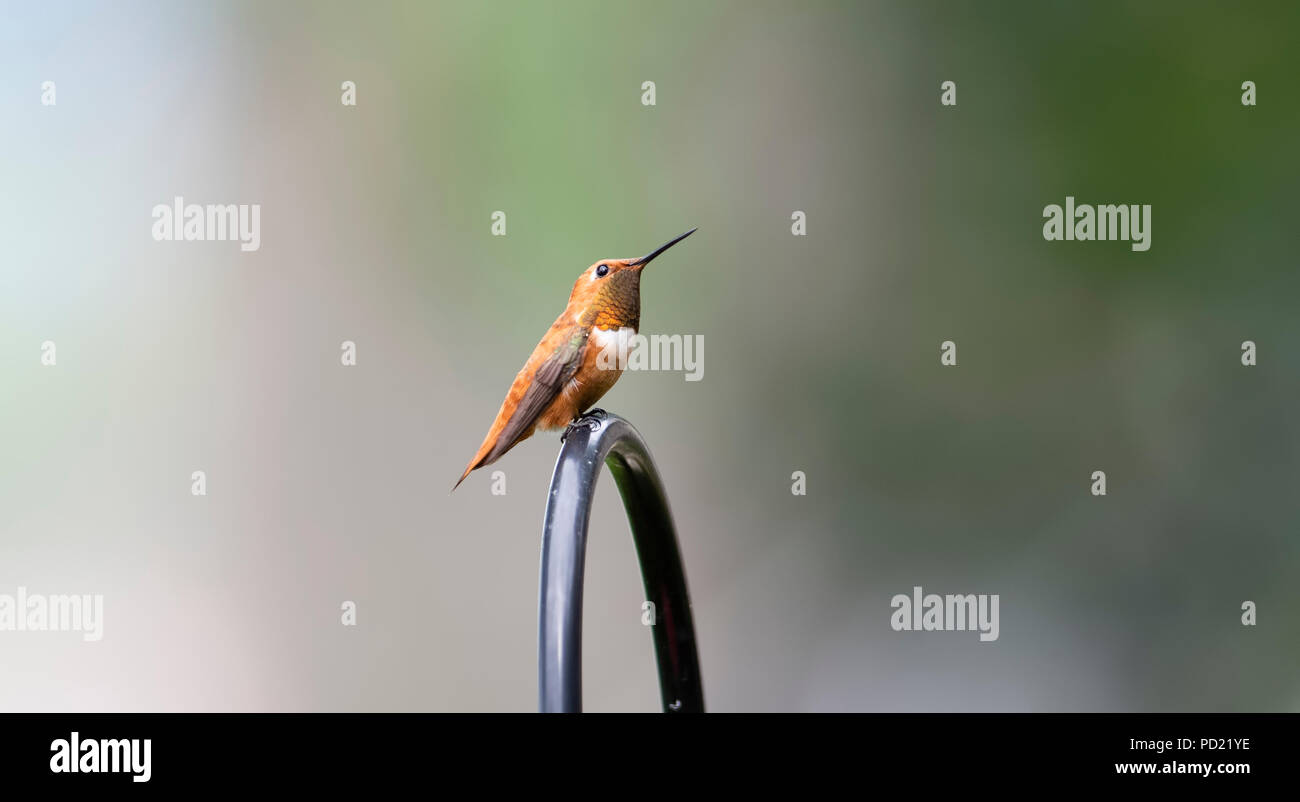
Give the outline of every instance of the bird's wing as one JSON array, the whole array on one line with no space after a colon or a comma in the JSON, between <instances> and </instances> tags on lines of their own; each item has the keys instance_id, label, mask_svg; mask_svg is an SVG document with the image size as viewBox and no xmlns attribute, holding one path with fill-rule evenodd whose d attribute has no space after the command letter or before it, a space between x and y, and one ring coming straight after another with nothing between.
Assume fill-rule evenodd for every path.
<instances>
[{"instance_id":1,"label":"bird's wing","mask_svg":"<svg viewBox=\"0 0 1300 802\"><path fill-rule=\"evenodd\" d=\"M533 428L539 416L557 397L567 382L571 380L581 364L587 346L589 328L574 325L553 352L539 365L520 402L499 435L495 445L486 457L484 464L490 463L514 446L520 437Z\"/></svg>"}]
</instances>

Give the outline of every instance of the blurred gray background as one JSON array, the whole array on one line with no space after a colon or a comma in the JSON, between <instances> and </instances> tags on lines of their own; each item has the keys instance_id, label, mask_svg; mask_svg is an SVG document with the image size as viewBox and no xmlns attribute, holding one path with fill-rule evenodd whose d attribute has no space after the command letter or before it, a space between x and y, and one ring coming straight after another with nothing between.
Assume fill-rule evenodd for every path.
<instances>
[{"instance_id":1,"label":"blurred gray background","mask_svg":"<svg viewBox=\"0 0 1300 802\"><path fill-rule=\"evenodd\" d=\"M104 638L0 631L0 710L534 710L536 702L536 593L541 517L559 437L541 433L503 458L508 494L492 496L489 468L449 495L520 365L564 304L577 273L599 258L638 256L694 225L701 230L646 270L641 331L704 336L704 381L669 373L627 373L601 404L639 427L666 477L693 593L708 704L712 710L1300 710L1297 508L1297 158L1296 4L1104 3L566 3L4 3L0 56L0 593L104 593ZM584 687L587 710L656 710L659 698L635 555L612 480L599 487L587 566ZM917 585L933 593L999 593L1001 637L891 631L889 598ZM178 195L193 203L261 203L261 250L245 254L232 242L153 242L151 208ZM1152 250L1135 254L1125 242L1044 242L1041 209L1070 195L1082 203L1152 204ZM939 365L941 341L958 343L958 367ZM1240 343L1258 342L1259 365L1240 366ZM1241 601L1259 604L1259 626L1241 626ZM1107 471L1108 496L1089 494L1092 471ZM190 495L192 471L207 471L208 496ZM342 601L358 603L358 626L340 625ZM957 107L939 105L944 80L957 82ZM507 237L490 236L494 210L508 213ZM343 340L357 343L358 365L339 365ZM792 211L807 212L807 237L791 236ZM57 82L57 107L39 104L44 80ZM1258 84L1258 106L1240 104L1242 81ZM44 340L58 344L58 366L40 365ZM807 496L791 495L791 472L807 472ZM357 107L339 104L345 80L357 83ZM657 106L640 104L644 80L656 81Z\"/></svg>"}]
</instances>

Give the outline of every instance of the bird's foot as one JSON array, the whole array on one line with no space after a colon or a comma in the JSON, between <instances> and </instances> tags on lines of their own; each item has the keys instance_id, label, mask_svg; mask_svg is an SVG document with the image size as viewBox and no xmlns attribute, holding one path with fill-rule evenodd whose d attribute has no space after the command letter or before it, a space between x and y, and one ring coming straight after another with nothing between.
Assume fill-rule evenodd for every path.
<instances>
[{"instance_id":1,"label":"bird's foot","mask_svg":"<svg viewBox=\"0 0 1300 802\"><path fill-rule=\"evenodd\" d=\"M582 415L569 424L561 436L561 441L565 442L569 433L578 428L583 428L589 431L594 431L602 425L603 419L609 415L603 409L593 408Z\"/></svg>"}]
</instances>

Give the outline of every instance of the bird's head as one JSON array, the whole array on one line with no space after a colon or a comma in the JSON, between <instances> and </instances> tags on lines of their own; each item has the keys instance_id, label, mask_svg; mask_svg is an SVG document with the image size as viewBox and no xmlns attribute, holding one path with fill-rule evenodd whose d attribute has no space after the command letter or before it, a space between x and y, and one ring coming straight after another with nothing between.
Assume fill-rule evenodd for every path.
<instances>
[{"instance_id":1,"label":"bird's head","mask_svg":"<svg viewBox=\"0 0 1300 802\"><path fill-rule=\"evenodd\" d=\"M671 240L645 256L633 259L604 259L593 264L576 279L569 301L569 308L576 310L582 324L602 329L639 328L640 282L642 270L659 255L697 230L693 229Z\"/></svg>"}]
</instances>

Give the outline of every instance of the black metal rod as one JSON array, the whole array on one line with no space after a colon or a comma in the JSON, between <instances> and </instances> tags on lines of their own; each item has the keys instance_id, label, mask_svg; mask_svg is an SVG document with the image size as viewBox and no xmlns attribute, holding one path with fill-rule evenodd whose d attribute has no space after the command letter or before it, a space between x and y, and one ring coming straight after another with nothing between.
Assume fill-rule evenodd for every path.
<instances>
[{"instance_id":1,"label":"black metal rod","mask_svg":"<svg viewBox=\"0 0 1300 802\"><path fill-rule=\"evenodd\" d=\"M539 707L542 712L581 712L581 629L585 551L590 513L601 463L608 464L624 502L639 559L647 600L654 604L655 622L652 629L664 712L704 712L704 704L694 626L681 555L662 483L644 440L627 420L596 409L569 427L554 470L545 515L541 556L539 609Z\"/></svg>"}]
</instances>

